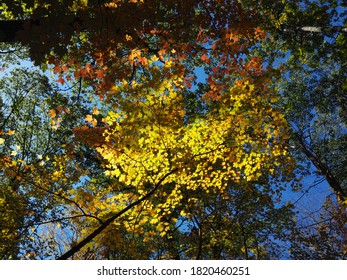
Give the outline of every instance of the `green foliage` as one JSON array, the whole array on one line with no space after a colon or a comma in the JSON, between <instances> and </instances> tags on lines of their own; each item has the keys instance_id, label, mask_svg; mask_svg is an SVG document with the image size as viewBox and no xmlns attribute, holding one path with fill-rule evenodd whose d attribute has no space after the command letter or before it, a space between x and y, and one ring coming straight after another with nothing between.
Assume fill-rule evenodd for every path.
<instances>
[{"instance_id":1,"label":"green foliage","mask_svg":"<svg viewBox=\"0 0 347 280\"><path fill-rule=\"evenodd\" d=\"M342 8L343 1L326 1L282 1L281 12L269 9L275 1L267 1L267 8L261 12L264 16L270 13L277 19L278 25L265 20L264 25L269 32L269 36L258 51L260 55L266 57L271 54L269 62L275 65L280 64L282 76L276 79L275 88L281 95L279 105L292 127L291 153L297 160L298 166L297 170L298 176L310 174L325 179L338 198L340 203L346 200L347 189L346 184L346 90L345 85L347 77L345 43L346 33L335 26L346 26L346 14ZM327 220L343 219L343 206L337 204L332 206L340 210L333 214L336 210L330 212L329 200L326 205L322 205L322 216L317 218L313 223L319 225L322 220L322 227L318 226L314 228L305 224L302 231L295 232L293 236L300 236L299 240L293 239L292 253L293 258L330 258L345 258L344 232L344 225L323 222ZM305 26L320 27L321 32L307 32L300 28ZM326 239L327 247L317 241ZM302 167L308 164L303 173ZM304 183L300 188L307 189ZM275 64L275 56L279 58ZM315 188L311 191L315 193Z\"/></svg>"}]
</instances>

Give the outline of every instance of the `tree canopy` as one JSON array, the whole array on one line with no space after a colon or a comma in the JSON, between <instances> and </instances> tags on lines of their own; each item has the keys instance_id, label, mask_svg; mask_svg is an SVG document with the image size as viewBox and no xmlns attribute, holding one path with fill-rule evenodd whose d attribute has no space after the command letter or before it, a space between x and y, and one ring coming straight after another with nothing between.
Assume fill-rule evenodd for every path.
<instances>
[{"instance_id":1,"label":"tree canopy","mask_svg":"<svg viewBox=\"0 0 347 280\"><path fill-rule=\"evenodd\" d=\"M346 11L342 1L278 1L196 0L174 1L138 0L90 1L86 0L48 1L1 1L0 31L2 72L0 76L0 203L1 215L0 257L6 259L210 259L346 258L346 139ZM298 204L321 185L315 182L325 182L327 194L313 196L315 204L301 209ZM310 186L309 180L313 175L316 181ZM321 244L324 239L329 239L326 246Z\"/></svg>"}]
</instances>

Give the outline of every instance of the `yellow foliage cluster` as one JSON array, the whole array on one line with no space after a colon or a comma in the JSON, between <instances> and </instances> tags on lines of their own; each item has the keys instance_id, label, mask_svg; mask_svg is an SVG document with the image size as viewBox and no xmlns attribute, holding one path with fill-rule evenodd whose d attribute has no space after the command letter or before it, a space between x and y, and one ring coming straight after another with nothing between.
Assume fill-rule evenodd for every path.
<instances>
[{"instance_id":1,"label":"yellow foliage cluster","mask_svg":"<svg viewBox=\"0 0 347 280\"><path fill-rule=\"evenodd\" d=\"M147 204L147 211L153 211L147 217L151 217L150 224L157 224L157 228L163 235L170 230L169 224L162 221L162 218L170 214L177 206L181 205L187 190L190 195L189 200L193 203L196 194L203 195L212 192L225 193L225 190L234 184L242 182L256 182L262 175L279 176L279 170L285 169L290 170L291 161L286 156L286 146L285 119L270 103L276 98L272 92L262 89L246 80L237 81L231 88L217 107L189 124L184 123L184 101L177 85L182 79L175 77L166 80L157 72L153 79L163 81L155 87L149 82L136 86L120 84L117 88L122 94L132 96L132 101L122 105L110 112L104 120L107 126L104 132L106 142L96 149L106 161L106 175L116 178L125 185L134 187L137 198L143 196L167 174L174 170L177 171L165 178L161 188L156 195L162 199L157 205ZM182 210L182 215L186 212Z\"/></svg>"}]
</instances>

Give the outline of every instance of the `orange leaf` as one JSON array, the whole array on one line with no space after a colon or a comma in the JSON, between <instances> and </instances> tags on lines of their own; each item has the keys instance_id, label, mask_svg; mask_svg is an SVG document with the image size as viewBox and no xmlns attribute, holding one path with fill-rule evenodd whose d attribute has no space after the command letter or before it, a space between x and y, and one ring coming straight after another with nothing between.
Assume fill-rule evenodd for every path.
<instances>
[{"instance_id":1,"label":"orange leaf","mask_svg":"<svg viewBox=\"0 0 347 280\"><path fill-rule=\"evenodd\" d=\"M95 69L96 76L98 80L101 80L103 78L104 74L104 70L102 69L97 69L96 71Z\"/></svg>"},{"instance_id":2,"label":"orange leaf","mask_svg":"<svg viewBox=\"0 0 347 280\"><path fill-rule=\"evenodd\" d=\"M92 115L88 115L85 117L85 121L90 122L94 121L93 120L93 116Z\"/></svg>"},{"instance_id":3,"label":"orange leaf","mask_svg":"<svg viewBox=\"0 0 347 280\"><path fill-rule=\"evenodd\" d=\"M76 80L79 79L81 75L80 71L76 71L75 73L74 71L74 77Z\"/></svg>"},{"instance_id":4,"label":"orange leaf","mask_svg":"<svg viewBox=\"0 0 347 280\"><path fill-rule=\"evenodd\" d=\"M13 135L15 132L15 130L9 130L7 133L7 135Z\"/></svg>"},{"instance_id":5,"label":"orange leaf","mask_svg":"<svg viewBox=\"0 0 347 280\"><path fill-rule=\"evenodd\" d=\"M61 78L57 79L57 82L62 84L60 85L64 85L65 84L65 80L61 77L59 77Z\"/></svg>"},{"instance_id":6,"label":"orange leaf","mask_svg":"<svg viewBox=\"0 0 347 280\"><path fill-rule=\"evenodd\" d=\"M62 106L59 106L56 108L57 112L58 110L60 114L63 110L63 107Z\"/></svg>"},{"instance_id":7,"label":"orange leaf","mask_svg":"<svg viewBox=\"0 0 347 280\"><path fill-rule=\"evenodd\" d=\"M207 64L210 60L208 56L204 54L201 56L201 60L207 62Z\"/></svg>"},{"instance_id":8,"label":"orange leaf","mask_svg":"<svg viewBox=\"0 0 347 280\"><path fill-rule=\"evenodd\" d=\"M49 111L49 114L53 119L56 115L56 111L53 109Z\"/></svg>"},{"instance_id":9,"label":"orange leaf","mask_svg":"<svg viewBox=\"0 0 347 280\"><path fill-rule=\"evenodd\" d=\"M99 112L98 108L93 108L92 114L94 115L98 115L99 113Z\"/></svg>"}]
</instances>

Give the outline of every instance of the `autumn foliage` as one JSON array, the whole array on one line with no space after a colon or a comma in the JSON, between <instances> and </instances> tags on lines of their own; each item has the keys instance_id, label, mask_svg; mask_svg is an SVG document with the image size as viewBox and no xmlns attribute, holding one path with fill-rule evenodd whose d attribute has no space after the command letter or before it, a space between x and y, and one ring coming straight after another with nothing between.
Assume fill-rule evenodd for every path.
<instances>
[{"instance_id":1,"label":"autumn foliage","mask_svg":"<svg viewBox=\"0 0 347 280\"><path fill-rule=\"evenodd\" d=\"M288 236L282 233L293 226L292 205L279 204L285 185L294 179L295 161L289 152L291 127L278 104L281 97L273 85L280 72L263 63L263 58L252 50L268 37L259 24L259 15L256 10L243 6L240 1L194 1L119 0L103 1L25 1L26 5L4 0L1 8L6 19L30 18L16 34L17 41L28 47L32 60L51 72L58 89L46 88L36 103L35 120L29 120L31 129L21 136L19 124L12 120L14 105L29 112L29 108L5 93L0 97L8 105L0 117L0 164L2 172L0 207L6 210L1 227L0 250L2 258L153 259L196 258L201 259L238 258L270 258L276 255L276 240L285 241ZM26 144L25 137L36 143L40 132L48 140L35 144ZM8 240L18 240L9 245Z\"/></svg>"}]
</instances>

